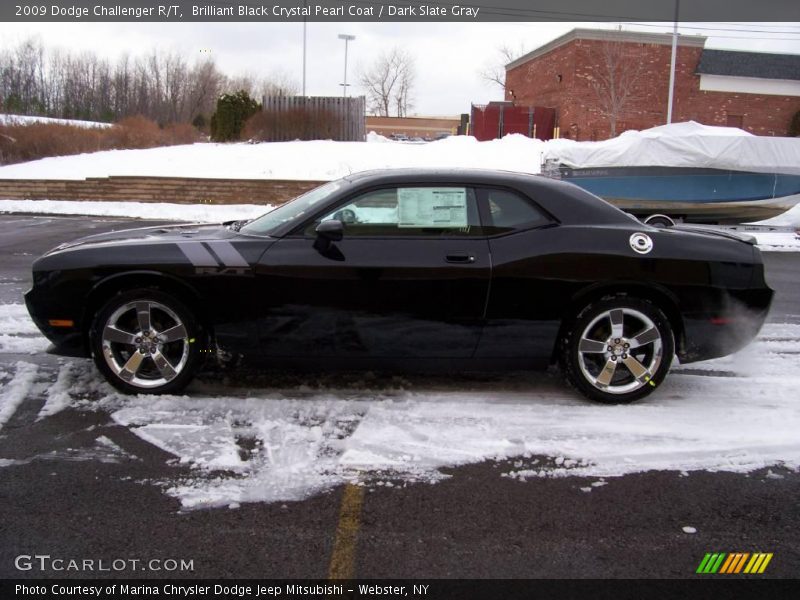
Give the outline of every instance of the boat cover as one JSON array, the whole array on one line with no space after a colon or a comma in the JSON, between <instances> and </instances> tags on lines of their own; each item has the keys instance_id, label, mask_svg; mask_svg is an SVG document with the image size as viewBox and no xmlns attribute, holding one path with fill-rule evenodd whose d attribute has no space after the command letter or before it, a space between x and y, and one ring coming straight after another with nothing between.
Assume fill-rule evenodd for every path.
<instances>
[{"instance_id":1,"label":"boat cover","mask_svg":"<svg viewBox=\"0 0 800 600\"><path fill-rule=\"evenodd\" d=\"M556 161L565 166L576 168L652 166L710 168L762 172L775 172L800 174L800 138L756 136L737 128L709 126L690 121L655 127L642 131L627 131L613 139L597 142L577 142L569 140L553 140L548 143L543 157L544 161Z\"/></svg>"}]
</instances>

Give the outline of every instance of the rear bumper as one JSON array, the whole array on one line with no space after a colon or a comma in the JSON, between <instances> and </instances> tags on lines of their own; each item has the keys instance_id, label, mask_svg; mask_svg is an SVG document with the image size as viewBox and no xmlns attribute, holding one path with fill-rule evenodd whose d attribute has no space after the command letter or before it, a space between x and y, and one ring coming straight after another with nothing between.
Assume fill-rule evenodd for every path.
<instances>
[{"instance_id":1,"label":"rear bumper","mask_svg":"<svg viewBox=\"0 0 800 600\"><path fill-rule=\"evenodd\" d=\"M677 353L681 363L689 363L726 356L736 352L750 343L757 335L766 320L774 293L769 287L739 291L728 294L722 309L712 312L705 312L698 314L684 314L684 343L679 348Z\"/></svg>"}]
</instances>

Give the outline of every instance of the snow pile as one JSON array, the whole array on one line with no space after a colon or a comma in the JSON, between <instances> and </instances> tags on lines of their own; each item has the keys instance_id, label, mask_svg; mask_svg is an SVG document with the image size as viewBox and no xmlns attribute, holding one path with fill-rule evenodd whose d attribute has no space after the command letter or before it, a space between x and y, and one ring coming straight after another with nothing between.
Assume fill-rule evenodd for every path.
<instances>
[{"instance_id":1,"label":"snow pile","mask_svg":"<svg viewBox=\"0 0 800 600\"><path fill-rule=\"evenodd\" d=\"M83 179L89 177L126 176L150 176L248 179L333 180L358 171L404 167L468 167L512 170L533 173L539 173L544 142L519 135L510 135L500 140L479 142L472 137L454 136L435 142L418 144L390 141L379 136L371 136L367 142L303 141L250 144L246 143L226 144L203 143L135 150L113 150L73 156L53 157L0 167L0 179Z\"/></svg>"},{"instance_id":2,"label":"snow pile","mask_svg":"<svg viewBox=\"0 0 800 600\"><path fill-rule=\"evenodd\" d=\"M240 204L215 205L209 204L187 204L144 202L74 201L35 200L0 200L0 213L13 213L123 217L157 220L216 223L233 220L247 220L255 218L274 208L272 205Z\"/></svg>"},{"instance_id":3,"label":"snow pile","mask_svg":"<svg viewBox=\"0 0 800 600\"><path fill-rule=\"evenodd\" d=\"M775 137L755 136L737 128L707 126L691 121L656 127L642 131L628 131L615 138L598 142L572 142L560 141L546 146L544 159L557 161L565 165L576 168L627 166L635 167L642 166L709 168L767 172L800 173L800 139Z\"/></svg>"},{"instance_id":4,"label":"snow pile","mask_svg":"<svg viewBox=\"0 0 800 600\"><path fill-rule=\"evenodd\" d=\"M30 318L27 308L22 304L0 304L0 329L3 333L16 335L21 334L39 334L39 330Z\"/></svg>"},{"instance_id":5,"label":"snow pile","mask_svg":"<svg viewBox=\"0 0 800 600\"><path fill-rule=\"evenodd\" d=\"M0 126L5 125L11 126L16 125L45 124L52 124L65 125L83 128L108 128L114 125L110 123L78 120L62 119L34 116L29 116L6 114L0 114Z\"/></svg>"},{"instance_id":6,"label":"snow pile","mask_svg":"<svg viewBox=\"0 0 800 600\"><path fill-rule=\"evenodd\" d=\"M42 336L30 317L25 306L21 304L1 304L0 309L0 334L0 354L33 354L43 351L49 346L49 342Z\"/></svg>"},{"instance_id":7,"label":"snow pile","mask_svg":"<svg viewBox=\"0 0 800 600\"><path fill-rule=\"evenodd\" d=\"M628 131L615 138L599 142L576 142L562 138L545 142L517 134L508 135L501 139L481 142L470 136L453 136L430 143L411 143L391 140L370 131L365 142L338 142L330 140L224 144L205 143L134 150L112 150L72 156L54 157L0 167L0 179L83 179L91 177L140 176L250 179L331 180L359 171L402 167L459 168L482 168L539 173L543 157L574 167L640 166L703 167L773 172L800 172L800 139L756 136L735 128L707 126L692 122L661 126L642 131ZM43 118L5 116L5 120ZM110 126L106 124L87 123L91 126Z\"/></svg>"}]
</instances>

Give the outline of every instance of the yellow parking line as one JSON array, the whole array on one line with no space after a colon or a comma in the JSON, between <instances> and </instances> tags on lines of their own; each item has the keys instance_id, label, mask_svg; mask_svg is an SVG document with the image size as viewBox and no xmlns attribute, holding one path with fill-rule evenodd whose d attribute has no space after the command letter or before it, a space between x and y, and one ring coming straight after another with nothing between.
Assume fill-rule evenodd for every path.
<instances>
[{"instance_id":1,"label":"yellow parking line","mask_svg":"<svg viewBox=\"0 0 800 600\"><path fill-rule=\"evenodd\" d=\"M355 579L355 570L357 538L360 522L361 507L363 502L364 488L353 484L347 484L344 489L339 518L328 574L328 579Z\"/></svg>"}]
</instances>

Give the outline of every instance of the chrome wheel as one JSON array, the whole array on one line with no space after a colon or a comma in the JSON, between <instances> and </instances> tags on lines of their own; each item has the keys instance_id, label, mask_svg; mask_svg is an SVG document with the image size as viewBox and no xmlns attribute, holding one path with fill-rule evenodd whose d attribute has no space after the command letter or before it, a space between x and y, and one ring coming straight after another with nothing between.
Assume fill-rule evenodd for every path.
<instances>
[{"instance_id":1,"label":"chrome wheel","mask_svg":"<svg viewBox=\"0 0 800 600\"><path fill-rule=\"evenodd\" d=\"M578 365L585 379L596 389L609 394L627 394L650 384L661 366L663 357L663 343L661 331L649 316L634 308L620 307L603 311L596 315L582 331L578 343Z\"/></svg>"},{"instance_id":2,"label":"chrome wheel","mask_svg":"<svg viewBox=\"0 0 800 600\"><path fill-rule=\"evenodd\" d=\"M161 302L147 299L138 299L119 306L106 320L100 332L102 355L108 368L123 382L131 386L145 390L163 386L174 380L185 368L189 359L191 342L186 326L176 312Z\"/></svg>"}]
</instances>

